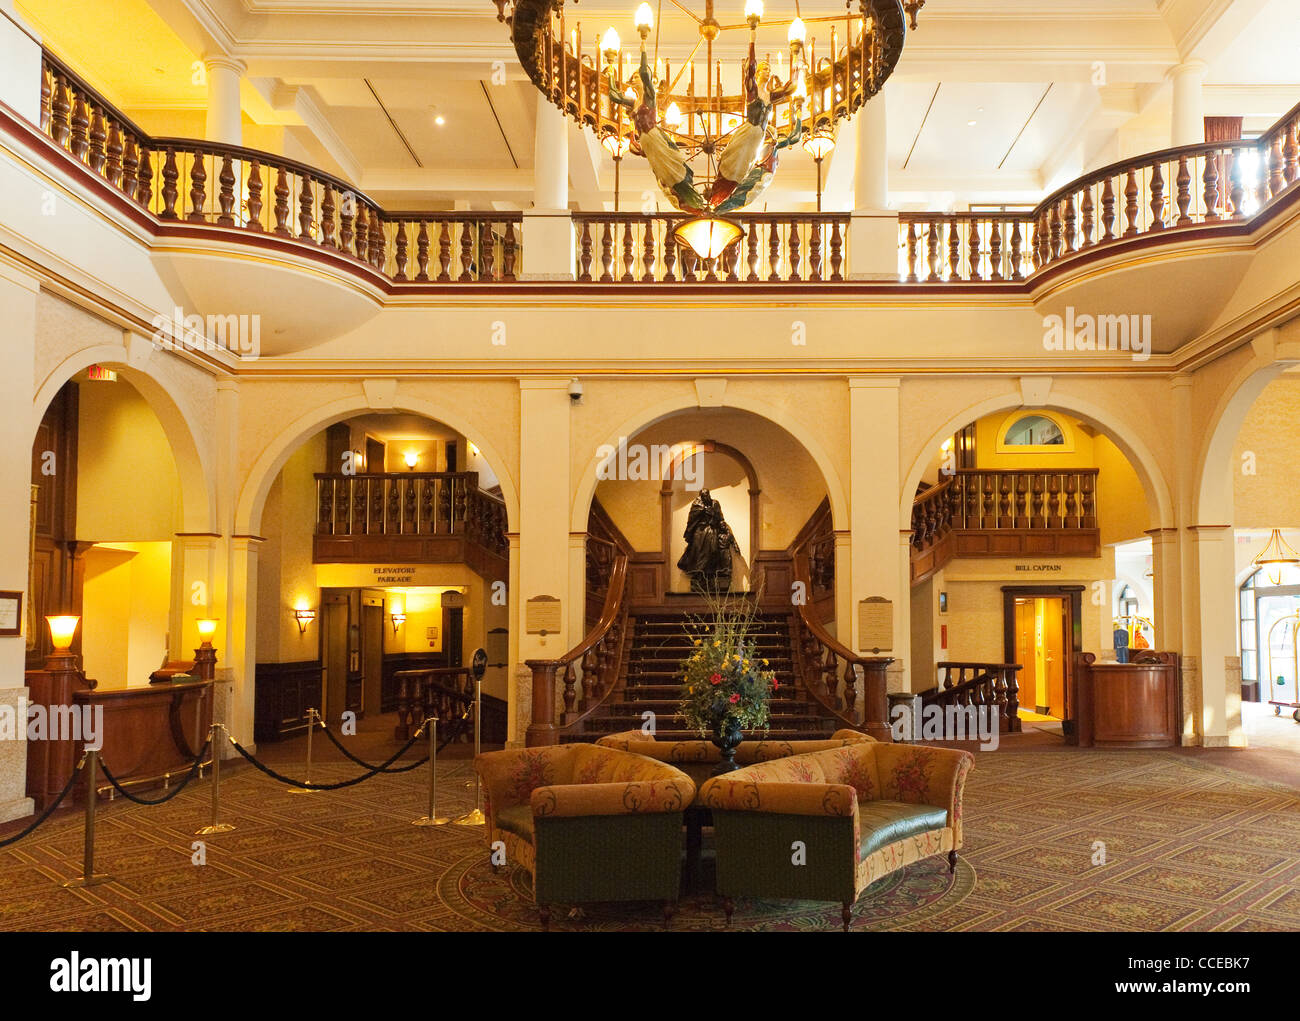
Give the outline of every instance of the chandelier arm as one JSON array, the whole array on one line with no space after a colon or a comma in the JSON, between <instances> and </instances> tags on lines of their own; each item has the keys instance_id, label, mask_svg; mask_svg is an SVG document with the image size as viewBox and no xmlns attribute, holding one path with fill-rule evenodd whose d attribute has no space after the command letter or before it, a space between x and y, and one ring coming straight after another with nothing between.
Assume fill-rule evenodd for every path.
<instances>
[{"instance_id":1,"label":"chandelier arm","mask_svg":"<svg viewBox=\"0 0 1300 1021\"><path fill-rule=\"evenodd\" d=\"M703 23L703 20L679 1L681 0L669 0L672 4L695 21L697 25Z\"/></svg>"}]
</instances>

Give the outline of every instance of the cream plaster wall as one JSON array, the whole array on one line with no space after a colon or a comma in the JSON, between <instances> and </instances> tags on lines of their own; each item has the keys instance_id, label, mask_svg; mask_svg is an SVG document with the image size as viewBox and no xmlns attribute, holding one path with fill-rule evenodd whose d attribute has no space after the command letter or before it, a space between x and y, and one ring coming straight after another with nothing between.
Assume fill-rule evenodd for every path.
<instances>
[{"instance_id":1,"label":"cream plaster wall","mask_svg":"<svg viewBox=\"0 0 1300 1021\"><path fill-rule=\"evenodd\" d=\"M168 653L168 631L171 596L172 542L147 541L95 546L86 552L82 623L83 669L105 688L148 685L150 673L164 664Z\"/></svg>"},{"instance_id":2,"label":"cream plaster wall","mask_svg":"<svg viewBox=\"0 0 1300 1021\"><path fill-rule=\"evenodd\" d=\"M1267 385L1251 406L1234 445L1232 461L1233 469L1234 525L1238 528L1268 528L1300 525L1300 487L1296 483L1296 474L1300 464L1300 376L1285 374Z\"/></svg>"}]
</instances>

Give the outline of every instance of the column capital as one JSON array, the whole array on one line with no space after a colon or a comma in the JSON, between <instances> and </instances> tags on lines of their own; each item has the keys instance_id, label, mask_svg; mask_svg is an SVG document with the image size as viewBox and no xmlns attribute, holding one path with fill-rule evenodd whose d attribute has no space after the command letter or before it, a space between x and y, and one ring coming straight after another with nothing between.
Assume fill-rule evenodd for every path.
<instances>
[{"instance_id":1,"label":"column capital","mask_svg":"<svg viewBox=\"0 0 1300 1021\"><path fill-rule=\"evenodd\" d=\"M893 376L850 376L848 380L849 390L860 389L887 389L898 390L901 385L901 377Z\"/></svg>"},{"instance_id":2,"label":"column capital","mask_svg":"<svg viewBox=\"0 0 1300 1021\"><path fill-rule=\"evenodd\" d=\"M241 77L247 72L247 64L241 59L225 54L205 54L201 59L207 71L224 70L233 72Z\"/></svg>"},{"instance_id":3,"label":"column capital","mask_svg":"<svg viewBox=\"0 0 1300 1021\"><path fill-rule=\"evenodd\" d=\"M566 394L572 377L542 377L540 378L521 378L518 382L521 391L534 390L564 390Z\"/></svg>"},{"instance_id":4,"label":"column capital","mask_svg":"<svg viewBox=\"0 0 1300 1021\"><path fill-rule=\"evenodd\" d=\"M1204 76L1208 69L1208 64L1202 60L1195 58L1177 64L1166 71L1166 79L1171 81L1177 78L1189 76Z\"/></svg>"}]
</instances>

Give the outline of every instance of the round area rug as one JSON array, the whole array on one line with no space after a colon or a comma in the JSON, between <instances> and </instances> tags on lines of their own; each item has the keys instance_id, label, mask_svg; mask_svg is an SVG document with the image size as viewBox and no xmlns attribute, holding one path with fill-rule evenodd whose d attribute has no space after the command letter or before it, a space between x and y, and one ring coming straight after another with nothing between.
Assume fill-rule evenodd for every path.
<instances>
[{"instance_id":1,"label":"round area rug","mask_svg":"<svg viewBox=\"0 0 1300 1021\"><path fill-rule=\"evenodd\" d=\"M945 858L937 857L915 863L878 881L862 893L852 910L851 930L881 930L919 926L960 903L975 889L975 870L960 857L956 874L950 876ZM450 865L439 886L440 901L472 928L503 931L540 928L539 916L531 897L531 879L526 870L516 867L493 873L480 850ZM740 931L836 931L841 929L840 905L828 902L741 899L736 901L730 929ZM661 903L628 901L593 904L552 906L550 929L554 931L663 931ZM721 900L708 892L682 895L671 923L670 931L727 931ZM712 861L702 862L703 889L712 890Z\"/></svg>"}]
</instances>

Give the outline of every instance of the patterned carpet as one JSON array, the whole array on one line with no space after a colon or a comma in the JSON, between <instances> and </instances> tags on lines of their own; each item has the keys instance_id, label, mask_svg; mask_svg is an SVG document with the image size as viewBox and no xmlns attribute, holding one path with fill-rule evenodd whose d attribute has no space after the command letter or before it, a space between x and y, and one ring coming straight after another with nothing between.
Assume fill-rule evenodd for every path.
<instances>
[{"instance_id":1,"label":"patterned carpet","mask_svg":"<svg viewBox=\"0 0 1300 1021\"><path fill-rule=\"evenodd\" d=\"M1300 930L1300 791L1181 755L1161 752L1098 752L1043 748L980 754L966 790L966 846L955 878L938 858L881 881L859 900L854 916L855 929ZM223 819L239 825L234 832L207 838L207 866L191 865L193 830L207 821L208 789L199 784L162 807L108 804L100 814L97 866L115 881L86 890L64 890L57 884L80 873L81 816L64 814L21 843L0 851L0 930L508 930L537 928L524 872L505 870L496 877L484 862L481 830L458 827L414 828L409 822L424 811L424 777L415 773L381 778L342 791L295 796L259 773L243 768L223 772ZM737 905L735 929L834 929L838 908L828 904L751 902ZM658 929L657 905L588 905L577 918L556 911L552 929ZM461 760L440 768L441 811L454 815L472 806L468 764ZM684 898L673 929L721 929L721 908L706 894ZM353 767L319 766L317 781L356 775ZM1106 863L1093 864L1096 841L1105 843Z\"/></svg>"}]
</instances>

